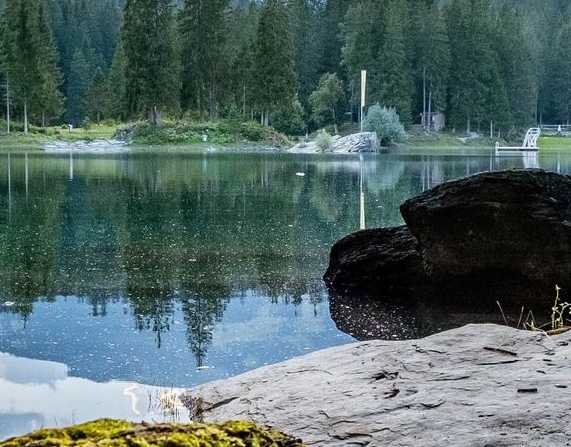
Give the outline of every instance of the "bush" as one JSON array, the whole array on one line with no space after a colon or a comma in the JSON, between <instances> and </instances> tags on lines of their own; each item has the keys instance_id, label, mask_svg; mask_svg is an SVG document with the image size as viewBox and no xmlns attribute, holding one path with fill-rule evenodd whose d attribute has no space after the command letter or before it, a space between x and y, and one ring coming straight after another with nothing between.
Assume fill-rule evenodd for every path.
<instances>
[{"instance_id":1,"label":"bush","mask_svg":"<svg viewBox=\"0 0 571 447\"><path fill-rule=\"evenodd\" d=\"M379 104L370 107L366 116L363 122L363 128L365 131L376 132L381 145L385 146L392 141L393 142L403 142L406 138L406 133L398 115L394 108L381 107Z\"/></svg>"},{"instance_id":2,"label":"bush","mask_svg":"<svg viewBox=\"0 0 571 447\"><path fill-rule=\"evenodd\" d=\"M245 139L249 141L257 142L262 141L267 141L271 136L271 132L270 128L266 127L255 121L247 121L240 124L240 135Z\"/></svg>"},{"instance_id":3,"label":"bush","mask_svg":"<svg viewBox=\"0 0 571 447\"><path fill-rule=\"evenodd\" d=\"M328 132L323 129L322 129L320 130L319 130L316 136L315 140L318 147L322 151L326 151L326 150L331 148L333 138L332 137Z\"/></svg>"}]
</instances>

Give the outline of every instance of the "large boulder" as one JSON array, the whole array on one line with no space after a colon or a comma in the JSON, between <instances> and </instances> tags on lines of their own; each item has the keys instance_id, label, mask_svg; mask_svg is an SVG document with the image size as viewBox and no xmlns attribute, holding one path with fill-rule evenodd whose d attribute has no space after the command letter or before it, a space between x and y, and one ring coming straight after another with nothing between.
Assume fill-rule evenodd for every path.
<instances>
[{"instance_id":1,"label":"large boulder","mask_svg":"<svg viewBox=\"0 0 571 447\"><path fill-rule=\"evenodd\" d=\"M326 282L336 290L345 291L381 292L387 295L399 295L413 291L416 287L425 285L427 281L418 249L418 243L405 225L399 227L362 230L351 234L335 243L331 250L329 266L324 276Z\"/></svg>"},{"instance_id":2,"label":"large boulder","mask_svg":"<svg viewBox=\"0 0 571 447\"><path fill-rule=\"evenodd\" d=\"M480 301L524 304L553 302L555 284L571 290L571 179L567 176L536 169L524 169L481 173L439 185L403 203L400 209L407 226L401 227L361 231L348 236L335 244L331 251L329 268L323 277L332 295L345 293L349 290L384 298L397 296L403 298L452 300L465 302Z\"/></svg>"},{"instance_id":3,"label":"large boulder","mask_svg":"<svg viewBox=\"0 0 571 447\"><path fill-rule=\"evenodd\" d=\"M571 180L568 176L537 169L488 172L441 184L405 202L400 206L401 213L408 227L418 242L425 269L432 277L447 278L452 275L461 276L482 272L520 275L531 280L549 284L562 284L571 280Z\"/></svg>"}]
</instances>

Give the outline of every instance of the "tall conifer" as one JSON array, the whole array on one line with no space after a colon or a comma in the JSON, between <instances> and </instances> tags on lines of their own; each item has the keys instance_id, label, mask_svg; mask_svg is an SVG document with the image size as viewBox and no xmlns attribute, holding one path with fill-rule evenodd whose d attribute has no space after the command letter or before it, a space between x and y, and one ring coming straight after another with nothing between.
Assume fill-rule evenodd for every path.
<instances>
[{"instance_id":1,"label":"tall conifer","mask_svg":"<svg viewBox=\"0 0 571 447\"><path fill-rule=\"evenodd\" d=\"M287 10L281 0L267 0L262 9L257 34L255 62L255 74L258 104L261 114L261 120L264 125L269 124L269 115L281 108L287 108L292 106L296 91L296 74L294 68L294 53L291 32L290 18Z\"/></svg>"},{"instance_id":2,"label":"tall conifer","mask_svg":"<svg viewBox=\"0 0 571 447\"><path fill-rule=\"evenodd\" d=\"M124 22L121 32L121 36L125 58L125 76L126 108L127 116L134 117L146 116L154 124L160 124L163 111L173 111L178 109L180 86L180 67L179 63L172 5L170 0L127 0L124 11Z\"/></svg>"}]
</instances>

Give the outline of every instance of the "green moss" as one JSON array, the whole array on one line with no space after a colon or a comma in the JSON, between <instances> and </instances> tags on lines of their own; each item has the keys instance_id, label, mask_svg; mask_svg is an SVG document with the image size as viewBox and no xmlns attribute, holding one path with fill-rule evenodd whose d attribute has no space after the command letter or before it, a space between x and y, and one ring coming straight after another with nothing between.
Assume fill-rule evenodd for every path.
<instances>
[{"instance_id":1,"label":"green moss","mask_svg":"<svg viewBox=\"0 0 571 447\"><path fill-rule=\"evenodd\" d=\"M0 443L0 447L150 447L287 447L299 447L303 446L302 442L278 431L266 430L250 422L244 421L231 421L221 424L192 423L188 424L137 424L119 420L102 419L62 429L43 429L24 436L13 438Z\"/></svg>"}]
</instances>

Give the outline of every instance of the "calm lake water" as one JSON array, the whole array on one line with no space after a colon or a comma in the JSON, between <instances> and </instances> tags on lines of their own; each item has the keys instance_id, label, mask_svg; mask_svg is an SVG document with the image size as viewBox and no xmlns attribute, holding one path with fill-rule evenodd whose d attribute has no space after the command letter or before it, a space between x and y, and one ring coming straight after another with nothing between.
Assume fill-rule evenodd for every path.
<instances>
[{"instance_id":1,"label":"calm lake water","mask_svg":"<svg viewBox=\"0 0 571 447\"><path fill-rule=\"evenodd\" d=\"M571 157L558 153L543 153L536 157L494 157L490 151L451 150L364 155L304 155L261 153L199 153L139 152L104 155L53 155L41 153L0 153L0 439L43 426L57 426L104 416L157 419L150 402L156 386L182 388L233 375L319 349L370 337L411 338L469 322L471 317L435 311L418 314L398 306L330 310L328 295L322 281L332 243L359 228L359 204L361 177L365 195L366 227L402 225L398 207L404 200L438 183L478 172L509 168L540 167L566 174L571 167Z\"/></svg>"}]
</instances>

